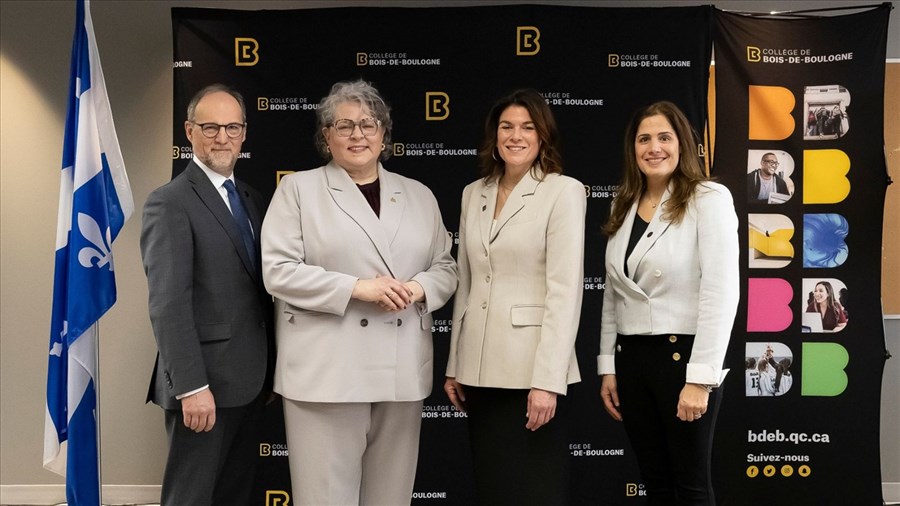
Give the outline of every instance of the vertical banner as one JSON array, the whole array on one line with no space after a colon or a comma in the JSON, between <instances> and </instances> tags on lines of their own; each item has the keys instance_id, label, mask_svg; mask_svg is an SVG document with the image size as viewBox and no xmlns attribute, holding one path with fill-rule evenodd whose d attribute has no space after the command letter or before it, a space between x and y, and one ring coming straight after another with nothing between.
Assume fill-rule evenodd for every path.
<instances>
[{"instance_id":1,"label":"vertical banner","mask_svg":"<svg viewBox=\"0 0 900 506\"><path fill-rule=\"evenodd\" d=\"M712 9L708 6L684 8L616 9L531 5L446 8L341 8L265 11L173 8L174 61L173 174L181 172L193 154L182 130L186 105L195 91L212 82L223 82L243 92L248 108L248 135L236 166L237 176L271 196L281 175L322 165L313 143L316 106L334 82L359 78L372 81L391 105L394 124L392 155L384 164L387 169L421 181L435 193L447 228L456 236L463 186L478 178L475 156L483 135L484 120L492 103L516 88L531 87L541 92L551 107L562 131L564 171L582 182L588 198L583 311L576 347L583 382L569 387L565 409L570 410L571 504L642 505L644 490L623 429L602 408L596 371L604 270L605 239L600 232L621 175L622 135L629 116L639 106L667 99L680 105L698 131L705 129L708 74L712 44ZM412 503L471 504L475 502L465 414L454 411L442 390L449 343L452 302L434 316L434 389L424 405L419 464ZM291 491L280 407L273 407L267 414L268 432L259 443L260 473L257 479L257 504L288 504Z\"/></svg>"},{"instance_id":2,"label":"vertical banner","mask_svg":"<svg viewBox=\"0 0 900 506\"><path fill-rule=\"evenodd\" d=\"M883 151L885 55L890 4L855 14L813 19L763 19L716 11L716 59L717 133L713 173L732 190L741 224L742 256L742 298L727 359L731 372L726 381L726 401L720 415L715 450L717 488L722 504L882 504L879 446L880 393L885 353L880 297L881 238L884 199L888 179Z\"/></svg>"}]
</instances>

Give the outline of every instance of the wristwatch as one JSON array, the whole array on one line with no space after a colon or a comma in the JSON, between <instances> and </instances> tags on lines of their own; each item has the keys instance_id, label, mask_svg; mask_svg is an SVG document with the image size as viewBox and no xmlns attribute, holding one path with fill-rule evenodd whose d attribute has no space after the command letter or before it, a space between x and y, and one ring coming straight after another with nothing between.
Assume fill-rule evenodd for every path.
<instances>
[{"instance_id":1,"label":"wristwatch","mask_svg":"<svg viewBox=\"0 0 900 506\"><path fill-rule=\"evenodd\" d=\"M706 393L711 393L717 385L708 384L704 384L690 383L692 384L699 387L703 388L708 392Z\"/></svg>"}]
</instances>

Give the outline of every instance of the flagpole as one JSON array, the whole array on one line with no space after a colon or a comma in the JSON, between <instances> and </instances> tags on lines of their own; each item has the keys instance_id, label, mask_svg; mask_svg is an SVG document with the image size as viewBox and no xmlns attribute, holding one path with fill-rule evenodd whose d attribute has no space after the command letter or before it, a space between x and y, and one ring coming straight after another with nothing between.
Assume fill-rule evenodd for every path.
<instances>
[{"instance_id":1,"label":"flagpole","mask_svg":"<svg viewBox=\"0 0 900 506\"><path fill-rule=\"evenodd\" d=\"M100 498L100 505L102 506L103 502L102 497L102 449L101 426L101 400L100 377L100 343L99 320L94 324L95 328L96 344L94 348L95 354L95 379L94 384L96 395L95 399L96 413L96 427L97 447L98 493L97 497Z\"/></svg>"}]
</instances>

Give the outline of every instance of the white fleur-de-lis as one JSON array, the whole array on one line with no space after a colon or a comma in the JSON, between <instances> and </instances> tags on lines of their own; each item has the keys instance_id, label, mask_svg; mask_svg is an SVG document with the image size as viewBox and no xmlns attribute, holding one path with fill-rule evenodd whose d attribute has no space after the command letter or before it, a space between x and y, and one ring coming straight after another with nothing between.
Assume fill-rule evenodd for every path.
<instances>
[{"instance_id":1,"label":"white fleur-de-lis","mask_svg":"<svg viewBox=\"0 0 900 506\"><path fill-rule=\"evenodd\" d=\"M65 340L67 332L67 320L63 320L63 329L60 333L60 341L53 343L51 348L49 354L54 356L61 357L62 351L62 341Z\"/></svg>"},{"instance_id":2,"label":"white fleur-de-lis","mask_svg":"<svg viewBox=\"0 0 900 506\"><path fill-rule=\"evenodd\" d=\"M101 268L109 264L109 269L113 271L112 257L110 248L111 240L111 230L107 227L104 235L97 222L89 215L79 212L77 217L79 229L83 237L93 244L97 248L86 247L81 249L78 254L79 261L82 266L88 268L95 266Z\"/></svg>"}]
</instances>

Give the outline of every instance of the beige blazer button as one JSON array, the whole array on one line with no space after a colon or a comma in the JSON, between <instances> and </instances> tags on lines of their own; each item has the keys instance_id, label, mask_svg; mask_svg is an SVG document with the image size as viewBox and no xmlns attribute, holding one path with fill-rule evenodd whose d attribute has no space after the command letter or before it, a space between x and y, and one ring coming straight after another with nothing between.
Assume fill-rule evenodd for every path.
<instances>
[{"instance_id":1,"label":"beige blazer button","mask_svg":"<svg viewBox=\"0 0 900 506\"><path fill-rule=\"evenodd\" d=\"M490 275L486 275L485 280L488 284L491 280L491 276Z\"/></svg>"},{"instance_id":2,"label":"beige blazer button","mask_svg":"<svg viewBox=\"0 0 900 506\"><path fill-rule=\"evenodd\" d=\"M662 273L661 270L657 269L656 269L653 274L654 274L654 277L661 277Z\"/></svg>"},{"instance_id":3,"label":"beige blazer button","mask_svg":"<svg viewBox=\"0 0 900 506\"><path fill-rule=\"evenodd\" d=\"M485 302L483 302L481 306L482 309L486 309L487 307L487 303Z\"/></svg>"},{"instance_id":4,"label":"beige blazer button","mask_svg":"<svg viewBox=\"0 0 900 506\"><path fill-rule=\"evenodd\" d=\"M676 352L674 354L673 352L672 358L674 361L678 361L682 358L681 357L680 353Z\"/></svg>"},{"instance_id":5,"label":"beige blazer button","mask_svg":"<svg viewBox=\"0 0 900 506\"><path fill-rule=\"evenodd\" d=\"M397 322L397 327L402 326L402 319L399 319L398 317Z\"/></svg>"},{"instance_id":6,"label":"beige blazer button","mask_svg":"<svg viewBox=\"0 0 900 506\"><path fill-rule=\"evenodd\" d=\"M669 338L669 342L672 343L676 343L677 341L677 336L674 335L670 335Z\"/></svg>"},{"instance_id":7,"label":"beige blazer button","mask_svg":"<svg viewBox=\"0 0 900 506\"><path fill-rule=\"evenodd\" d=\"M360 324L362 327L366 327L368 324L368 320L366 319L361 319Z\"/></svg>"}]
</instances>

